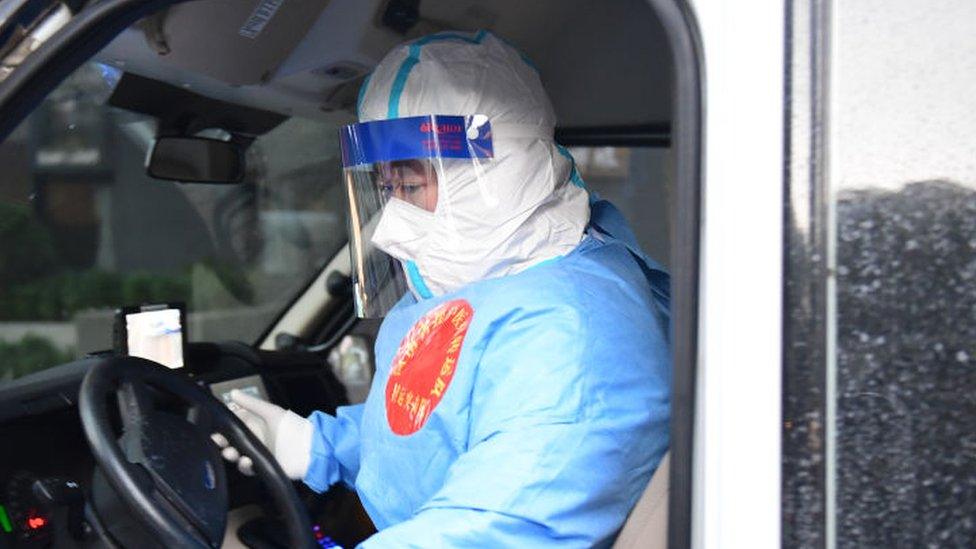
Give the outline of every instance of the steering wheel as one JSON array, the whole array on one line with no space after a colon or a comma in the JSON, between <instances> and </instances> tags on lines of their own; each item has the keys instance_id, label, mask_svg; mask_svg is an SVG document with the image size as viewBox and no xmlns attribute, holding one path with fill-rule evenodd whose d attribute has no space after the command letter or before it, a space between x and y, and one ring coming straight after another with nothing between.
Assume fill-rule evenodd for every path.
<instances>
[{"instance_id":1,"label":"steering wheel","mask_svg":"<svg viewBox=\"0 0 976 549\"><path fill-rule=\"evenodd\" d=\"M78 405L84 431L97 462L109 483L141 522L155 533L164 547L215 548L221 545L227 520L228 504L226 473L219 451L208 435L214 432L221 433L240 451L252 459L256 475L268 489L285 522L290 547L315 548L310 521L291 482L265 447L236 416L208 392L177 372L145 359L125 355L96 359L82 382ZM185 416L161 408L149 386L176 397L188 407ZM113 394L117 402L124 434L119 438L112 427L110 408Z\"/></svg>"}]
</instances>

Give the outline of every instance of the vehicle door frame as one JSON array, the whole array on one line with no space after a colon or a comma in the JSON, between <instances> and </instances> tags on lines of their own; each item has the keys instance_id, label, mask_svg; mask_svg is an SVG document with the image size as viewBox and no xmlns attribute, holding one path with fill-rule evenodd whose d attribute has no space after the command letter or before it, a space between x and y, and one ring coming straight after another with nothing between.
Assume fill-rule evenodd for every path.
<instances>
[{"instance_id":1,"label":"vehicle door frame","mask_svg":"<svg viewBox=\"0 0 976 549\"><path fill-rule=\"evenodd\" d=\"M704 71L708 76L703 105L703 188L701 195L700 299L698 306L697 376L695 386L692 473L691 547L781 547L781 481L783 285L784 109L786 29L786 3L769 0L744 3L725 0L691 0L700 31ZM681 458L673 456L672 467L678 466Z\"/></svg>"},{"instance_id":2,"label":"vehicle door frame","mask_svg":"<svg viewBox=\"0 0 976 549\"><path fill-rule=\"evenodd\" d=\"M700 454L711 449L701 440L701 381L698 375L698 363L703 358L699 345L699 331L708 326L700 321L699 284L700 240L709 233L702 233L703 182L704 164L704 73L708 50L704 48L696 13L688 0L647 0L662 24L670 41L674 66L672 140L675 164L675 223L672 238L673 259L672 334L674 373L672 400L669 541L670 547L689 547L695 539L703 521L700 484L703 471ZM141 18L155 11L188 0L104 0L85 7L22 62L0 85L0 140L5 139L67 75L98 52L120 32ZM711 14L721 7L714 1L704 13Z\"/></svg>"}]
</instances>

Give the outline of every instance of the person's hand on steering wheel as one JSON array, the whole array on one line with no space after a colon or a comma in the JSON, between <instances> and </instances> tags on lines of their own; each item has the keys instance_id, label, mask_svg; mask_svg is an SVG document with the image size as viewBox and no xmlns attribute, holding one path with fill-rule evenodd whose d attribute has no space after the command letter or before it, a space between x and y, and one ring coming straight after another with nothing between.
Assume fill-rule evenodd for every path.
<instances>
[{"instance_id":1,"label":"person's hand on steering wheel","mask_svg":"<svg viewBox=\"0 0 976 549\"><path fill-rule=\"evenodd\" d=\"M310 462L313 428L311 422L289 410L235 389L230 395L232 402L229 407L265 445L276 459L287 476L293 480L299 480L305 477ZM224 459L236 464L240 472L248 476L253 476L253 461L248 455L242 455L222 434L214 433L210 437L221 448Z\"/></svg>"}]
</instances>

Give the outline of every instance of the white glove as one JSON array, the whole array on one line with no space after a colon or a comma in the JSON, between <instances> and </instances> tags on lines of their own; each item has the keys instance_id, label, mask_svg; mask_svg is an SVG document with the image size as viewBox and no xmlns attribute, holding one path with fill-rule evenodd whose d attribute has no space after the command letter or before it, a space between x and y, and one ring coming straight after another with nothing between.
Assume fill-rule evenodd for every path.
<instances>
[{"instance_id":1,"label":"white glove","mask_svg":"<svg viewBox=\"0 0 976 549\"><path fill-rule=\"evenodd\" d=\"M311 422L292 412L271 403L238 390L233 390L230 395L232 401L228 406L265 445L276 459L287 476L293 480L301 480L306 474L310 463L313 429ZM253 476L253 461L248 456L240 454L222 434L214 433L210 437L222 450L222 456L230 462L236 462L239 469L244 475Z\"/></svg>"}]
</instances>

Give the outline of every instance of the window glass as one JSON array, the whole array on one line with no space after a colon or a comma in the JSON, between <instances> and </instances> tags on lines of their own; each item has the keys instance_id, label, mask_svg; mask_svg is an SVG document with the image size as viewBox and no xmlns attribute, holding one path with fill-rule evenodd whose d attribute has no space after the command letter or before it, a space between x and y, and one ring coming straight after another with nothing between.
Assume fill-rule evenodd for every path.
<instances>
[{"instance_id":1,"label":"window glass","mask_svg":"<svg viewBox=\"0 0 976 549\"><path fill-rule=\"evenodd\" d=\"M569 149L588 188L617 206L628 220L643 250L656 260L666 266L670 265L670 212L669 203L671 195L671 156L669 148L629 147L573 147Z\"/></svg>"},{"instance_id":2,"label":"window glass","mask_svg":"<svg viewBox=\"0 0 976 549\"><path fill-rule=\"evenodd\" d=\"M257 139L248 147L246 181L238 185L185 184L151 179L145 175L145 160L155 134L155 119L106 106L112 74L104 66L87 63L55 90L0 148L4 175L0 180L0 383L111 346L112 313L120 305L183 300L188 305L189 340L239 340L253 342L291 298L344 243L345 209L338 177L336 129L340 123L291 118Z\"/></svg>"},{"instance_id":3,"label":"window glass","mask_svg":"<svg viewBox=\"0 0 976 549\"><path fill-rule=\"evenodd\" d=\"M831 358L832 451L827 473L837 492L829 503L838 547L922 546L971 546L976 534L976 116L976 3L966 0L866 0L835 3L830 125L835 255L835 348Z\"/></svg>"}]
</instances>

